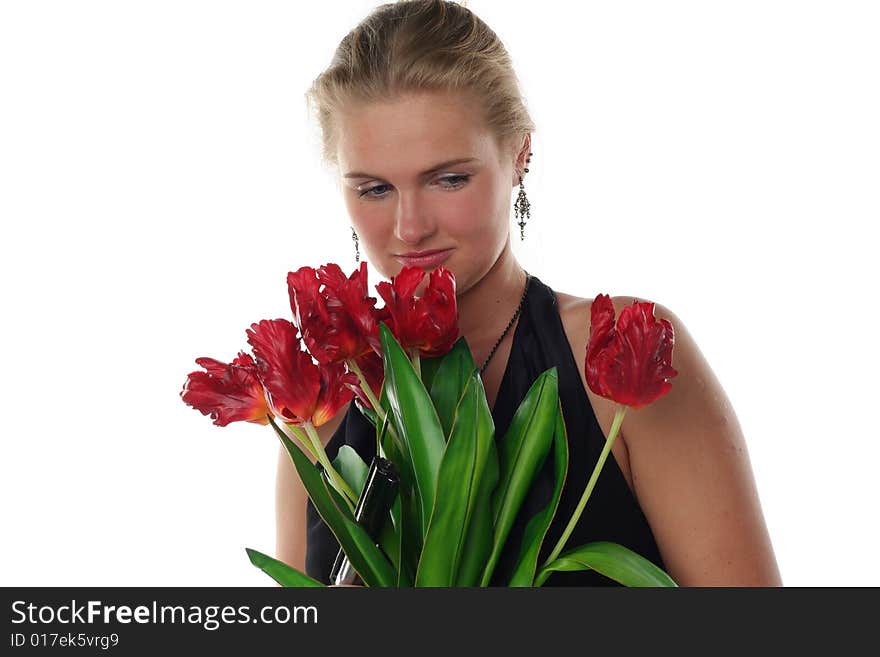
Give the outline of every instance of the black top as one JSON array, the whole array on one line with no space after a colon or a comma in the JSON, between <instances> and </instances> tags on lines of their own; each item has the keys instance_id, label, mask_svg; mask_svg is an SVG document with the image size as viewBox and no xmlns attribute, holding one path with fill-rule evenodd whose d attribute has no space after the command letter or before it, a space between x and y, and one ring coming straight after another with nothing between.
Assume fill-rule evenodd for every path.
<instances>
[{"instance_id":1,"label":"black top","mask_svg":"<svg viewBox=\"0 0 880 657\"><path fill-rule=\"evenodd\" d=\"M605 442L605 437L596 419L560 318L555 292L532 275L515 332L509 358L492 413L497 441L504 436L518 406L538 376L553 366L557 367L560 397L568 436L569 467L558 510L543 543L538 563L543 563L564 530L584 490ZM652 532L612 453L607 459L578 523L563 549L568 549L599 540L621 543L666 570ZM523 531L529 519L546 506L554 487L553 449L525 500L502 553L491 582L493 586L505 585L518 558ZM306 572L326 584L339 544L309 500L307 506L307 545ZM352 402L343 420L326 448L327 456L333 461L341 444L351 445L368 464L375 452L375 430ZM594 571L552 573L544 586L617 586L616 582Z\"/></svg>"}]
</instances>

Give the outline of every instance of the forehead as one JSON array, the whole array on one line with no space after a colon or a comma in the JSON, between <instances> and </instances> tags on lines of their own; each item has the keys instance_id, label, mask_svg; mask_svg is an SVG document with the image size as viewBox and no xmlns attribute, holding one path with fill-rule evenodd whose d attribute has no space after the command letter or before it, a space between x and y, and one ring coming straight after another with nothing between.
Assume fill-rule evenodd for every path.
<instances>
[{"instance_id":1,"label":"forehead","mask_svg":"<svg viewBox=\"0 0 880 657\"><path fill-rule=\"evenodd\" d=\"M337 154L341 173L361 171L387 175L395 174L408 175L436 162L462 157L476 157L486 161L497 157L494 141L484 122L479 106L461 94L445 92L421 92L402 97L393 101L372 103L348 109L337 116L336 127L338 131Z\"/></svg>"}]
</instances>

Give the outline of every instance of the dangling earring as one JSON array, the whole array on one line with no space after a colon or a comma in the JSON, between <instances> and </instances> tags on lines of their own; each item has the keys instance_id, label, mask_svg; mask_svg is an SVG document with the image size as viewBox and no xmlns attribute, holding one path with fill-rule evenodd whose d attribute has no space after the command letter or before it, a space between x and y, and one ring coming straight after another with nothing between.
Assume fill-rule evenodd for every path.
<instances>
[{"instance_id":1,"label":"dangling earring","mask_svg":"<svg viewBox=\"0 0 880 657\"><path fill-rule=\"evenodd\" d=\"M357 234L353 226L351 228L352 234L352 238L354 242L355 246L355 257L356 263L359 263L359 243Z\"/></svg>"},{"instance_id":2,"label":"dangling earring","mask_svg":"<svg viewBox=\"0 0 880 657\"><path fill-rule=\"evenodd\" d=\"M524 240L524 230L526 223L525 219L530 217L530 204L526 195L522 176L520 176L519 193L514 205L515 213L521 233L521 241ZM530 152L527 158L527 166L531 159L532 153ZM529 172L529 168L525 167L524 173Z\"/></svg>"}]
</instances>

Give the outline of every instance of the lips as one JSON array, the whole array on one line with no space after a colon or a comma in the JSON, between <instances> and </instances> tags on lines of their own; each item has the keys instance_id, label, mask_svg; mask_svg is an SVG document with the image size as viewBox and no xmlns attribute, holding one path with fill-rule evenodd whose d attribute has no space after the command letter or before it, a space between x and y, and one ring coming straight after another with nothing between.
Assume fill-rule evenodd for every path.
<instances>
[{"instance_id":1,"label":"lips","mask_svg":"<svg viewBox=\"0 0 880 657\"><path fill-rule=\"evenodd\" d=\"M422 252L417 255L395 255L394 257L402 264L416 267L427 268L435 267L445 261L452 253L453 249L446 249L444 250L433 250Z\"/></svg>"}]
</instances>

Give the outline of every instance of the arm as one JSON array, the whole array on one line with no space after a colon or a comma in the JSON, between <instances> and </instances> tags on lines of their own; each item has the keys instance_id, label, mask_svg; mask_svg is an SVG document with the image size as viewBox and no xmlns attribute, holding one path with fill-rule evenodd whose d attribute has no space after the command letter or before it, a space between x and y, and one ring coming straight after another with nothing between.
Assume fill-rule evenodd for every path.
<instances>
[{"instance_id":1,"label":"arm","mask_svg":"<svg viewBox=\"0 0 880 657\"><path fill-rule=\"evenodd\" d=\"M627 411L621 429L629 454L634 486L641 506L651 526L670 576L681 586L781 586L782 582L762 512L743 434L735 413L723 389L681 320L665 307L655 303L655 317L669 320L673 324L675 340L672 365L678 371L669 393L643 409ZM622 307L632 303L633 297L615 297L614 302L618 316Z\"/></svg>"},{"instance_id":2,"label":"arm","mask_svg":"<svg viewBox=\"0 0 880 657\"><path fill-rule=\"evenodd\" d=\"M306 504L308 497L289 455L283 445L279 445L279 452L276 475L276 558L305 574L306 548ZM330 420L316 429L325 447L343 419L348 409L347 404ZM308 451L304 449L311 461L315 462Z\"/></svg>"}]
</instances>

